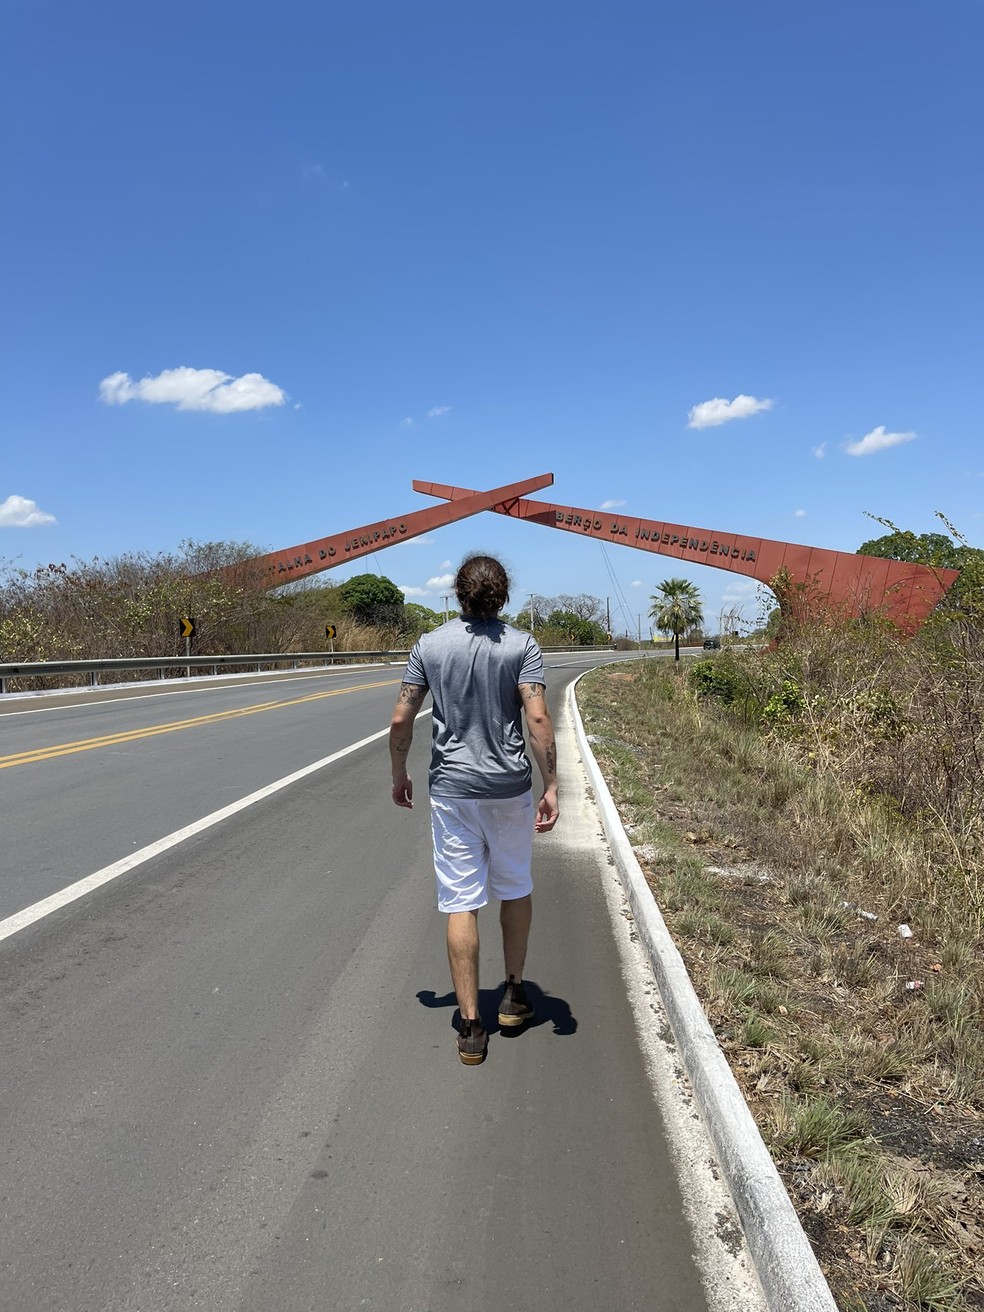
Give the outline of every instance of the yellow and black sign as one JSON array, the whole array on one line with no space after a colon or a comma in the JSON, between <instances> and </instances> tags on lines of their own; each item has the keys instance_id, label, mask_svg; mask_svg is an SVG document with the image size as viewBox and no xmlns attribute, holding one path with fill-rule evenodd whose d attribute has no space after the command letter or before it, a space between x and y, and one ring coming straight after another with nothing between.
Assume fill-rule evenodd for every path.
<instances>
[{"instance_id":1,"label":"yellow and black sign","mask_svg":"<svg viewBox=\"0 0 984 1312\"><path fill-rule=\"evenodd\" d=\"M337 636L337 632L336 625L332 624L326 624L325 629L325 633L326 639L333 641Z\"/></svg>"},{"instance_id":2,"label":"yellow and black sign","mask_svg":"<svg viewBox=\"0 0 984 1312\"><path fill-rule=\"evenodd\" d=\"M180 622L180 637L189 639L195 635L196 629L196 619L189 617L181 617Z\"/></svg>"}]
</instances>

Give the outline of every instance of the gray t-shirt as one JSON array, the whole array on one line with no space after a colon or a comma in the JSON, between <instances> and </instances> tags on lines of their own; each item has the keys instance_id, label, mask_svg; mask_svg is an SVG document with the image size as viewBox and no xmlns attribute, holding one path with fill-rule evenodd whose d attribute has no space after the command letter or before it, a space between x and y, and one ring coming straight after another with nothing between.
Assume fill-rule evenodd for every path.
<instances>
[{"instance_id":1,"label":"gray t-shirt","mask_svg":"<svg viewBox=\"0 0 984 1312\"><path fill-rule=\"evenodd\" d=\"M511 798L522 794L531 788L532 769L524 747L521 698L517 688L520 683L544 683L542 653L532 635L516 629L497 619L456 618L420 638L410 653L403 682L429 688L433 698L433 731L429 786L431 795L456 798Z\"/></svg>"}]
</instances>

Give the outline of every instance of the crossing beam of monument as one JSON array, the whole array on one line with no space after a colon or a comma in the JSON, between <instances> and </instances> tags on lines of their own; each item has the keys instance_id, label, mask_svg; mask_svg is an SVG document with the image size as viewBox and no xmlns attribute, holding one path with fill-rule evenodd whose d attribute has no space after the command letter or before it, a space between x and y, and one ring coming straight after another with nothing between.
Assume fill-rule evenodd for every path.
<instances>
[{"instance_id":1,"label":"crossing beam of monument","mask_svg":"<svg viewBox=\"0 0 984 1312\"><path fill-rule=\"evenodd\" d=\"M447 487L450 496L444 504L415 511L401 517L394 517L283 550L259 556L216 571L217 576L233 583L263 588L271 588L342 565L352 560L497 506L507 507L514 504L524 495L553 485L553 474L548 473L484 492Z\"/></svg>"},{"instance_id":2,"label":"crossing beam of monument","mask_svg":"<svg viewBox=\"0 0 984 1312\"><path fill-rule=\"evenodd\" d=\"M838 614L853 616L879 611L908 633L918 628L959 576L957 571L682 525L529 500L524 496L490 507L497 513L604 542L611 542L750 577L775 591L783 608L811 610L819 601ZM413 490L451 502L474 495L470 490L415 479Z\"/></svg>"}]
</instances>

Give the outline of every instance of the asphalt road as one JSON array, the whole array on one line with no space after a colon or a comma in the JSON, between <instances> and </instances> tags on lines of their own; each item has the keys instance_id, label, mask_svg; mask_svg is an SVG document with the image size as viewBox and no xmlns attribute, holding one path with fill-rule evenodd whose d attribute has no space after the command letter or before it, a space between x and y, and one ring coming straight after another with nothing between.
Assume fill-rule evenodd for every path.
<instances>
[{"instance_id":1,"label":"asphalt road","mask_svg":"<svg viewBox=\"0 0 984 1312\"><path fill-rule=\"evenodd\" d=\"M612 931L610 875L560 710L566 684L597 658L552 658L549 683L565 761L559 831L537 841L535 919L527 973L538 1021L519 1035L497 1033L494 1013L502 976L493 907L483 913L482 1007L493 1034L488 1062L474 1069L457 1062L442 921L434 907L425 788L429 718L420 720L410 763L421 803L409 814L390 803L384 736L400 674L395 666L168 689L132 699L101 693L74 704L54 698L0 708L0 920L9 926L0 944L0 1307L5 1312L250 1312L369 1309L397 1312L491 1312L502 1308L687 1312L755 1306L725 1251L735 1240L703 1194L707 1150L698 1141L681 1185L681 1150L653 1088L653 1060L631 1000L626 951ZM138 864L72 901L71 885L101 869L112 873L137 853ZM256 800L206 828L201 820L256 793ZM44 915L29 910L46 898L59 905Z\"/></svg>"}]
</instances>

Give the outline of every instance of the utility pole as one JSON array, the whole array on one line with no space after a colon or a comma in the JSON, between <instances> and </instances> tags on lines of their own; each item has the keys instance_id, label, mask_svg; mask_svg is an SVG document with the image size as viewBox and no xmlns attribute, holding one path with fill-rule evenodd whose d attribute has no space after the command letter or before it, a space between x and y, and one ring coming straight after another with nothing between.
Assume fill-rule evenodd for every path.
<instances>
[{"instance_id":1,"label":"utility pole","mask_svg":"<svg viewBox=\"0 0 984 1312\"><path fill-rule=\"evenodd\" d=\"M535 594L531 594L530 599L530 630L532 636L534 633L534 606Z\"/></svg>"},{"instance_id":2,"label":"utility pole","mask_svg":"<svg viewBox=\"0 0 984 1312\"><path fill-rule=\"evenodd\" d=\"M447 623L449 619L449 594L443 597L444 603L444 622Z\"/></svg>"},{"instance_id":3,"label":"utility pole","mask_svg":"<svg viewBox=\"0 0 984 1312\"><path fill-rule=\"evenodd\" d=\"M606 632L611 633L610 607L610 598L606 597Z\"/></svg>"},{"instance_id":4,"label":"utility pole","mask_svg":"<svg viewBox=\"0 0 984 1312\"><path fill-rule=\"evenodd\" d=\"M637 615L638 625L638 644L641 649L642 644L641 633L641 614Z\"/></svg>"}]
</instances>

